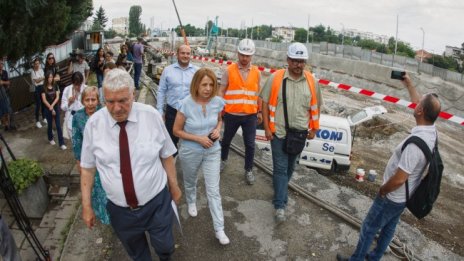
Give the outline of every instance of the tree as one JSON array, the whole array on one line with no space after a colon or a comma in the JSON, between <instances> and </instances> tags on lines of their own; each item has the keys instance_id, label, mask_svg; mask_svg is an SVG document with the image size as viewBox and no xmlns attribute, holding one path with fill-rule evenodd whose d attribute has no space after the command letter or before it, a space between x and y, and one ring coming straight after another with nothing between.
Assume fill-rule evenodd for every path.
<instances>
[{"instance_id":1,"label":"tree","mask_svg":"<svg viewBox=\"0 0 464 261\"><path fill-rule=\"evenodd\" d=\"M105 14L105 11L101 5L95 14L95 16L93 19L93 27L97 27L97 29L99 25L100 28L95 30L104 30L106 26L108 19Z\"/></svg>"},{"instance_id":2,"label":"tree","mask_svg":"<svg viewBox=\"0 0 464 261\"><path fill-rule=\"evenodd\" d=\"M129 16L129 35L132 36L139 36L142 34L143 30L141 22L141 19L142 7L138 5L135 5L130 7Z\"/></svg>"},{"instance_id":3,"label":"tree","mask_svg":"<svg viewBox=\"0 0 464 261\"><path fill-rule=\"evenodd\" d=\"M40 0L36 1L32 0L17 1L13 0L2 0L0 3L0 56L8 55L9 60L15 61L22 57L29 57L39 52L44 51L46 46L59 43L65 40L69 34L75 30L91 15L92 5L92 0L83 0L79 1L71 0Z\"/></svg>"},{"instance_id":4,"label":"tree","mask_svg":"<svg viewBox=\"0 0 464 261\"><path fill-rule=\"evenodd\" d=\"M308 34L307 30L303 28L299 28L295 30L295 32L294 41L302 43L305 43L307 38L307 34Z\"/></svg>"},{"instance_id":5,"label":"tree","mask_svg":"<svg viewBox=\"0 0 464 261\"><path fill-rule=\"evenodd\" d=\"M104 37L107 39L111 39L117 36L117 32L115 30L111 29L110 29L106 31L104 31Z\"/></svg>"}]
</instances>

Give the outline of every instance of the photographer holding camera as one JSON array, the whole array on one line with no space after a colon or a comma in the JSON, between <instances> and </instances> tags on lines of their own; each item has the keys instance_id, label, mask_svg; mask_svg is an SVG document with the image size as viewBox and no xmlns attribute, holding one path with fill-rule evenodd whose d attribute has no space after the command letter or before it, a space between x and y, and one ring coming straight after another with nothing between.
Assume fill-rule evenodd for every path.
<instances>
[{"instance_id":1,"label":"photographer holding camera","mask_svg":"<svg viewBox=\"0 0 464 261\"><path fill-rule=\"evenodd\" d=\"M70 60L67 73L70 74L77 72L81 72L84 77L84 83L87 84L88 79L90 71L90 68L87 62L84 58L84 54L82 52L78 51L73 51L70 55Z\"/></svg>"}]
</instances>

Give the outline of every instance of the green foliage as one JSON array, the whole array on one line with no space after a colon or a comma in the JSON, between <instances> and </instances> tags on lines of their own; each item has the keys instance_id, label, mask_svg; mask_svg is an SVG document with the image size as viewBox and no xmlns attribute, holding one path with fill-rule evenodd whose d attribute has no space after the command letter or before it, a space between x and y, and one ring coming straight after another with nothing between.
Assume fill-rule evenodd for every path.
<instances>
[{"instance_id":1,"label":"green foliage","mask_svg":"<svg viewBox=\"0 0 464 261\"><path fill-rule=\"evenodd\" d=\"M294 41L298 42L305 43L307 39L307 35L308 33L306 29L302 28L299 28L295 30L295 32Z\"/></svg>"},{"instance_id":2,"label":"green foliage","mask_svg":"<svg viewBox=\"0 0 464 261\"><path fill-rule=\"evenodd\" d=\"M10 162L8 166L9 173L16 190L20 193L34 183L42 176L44 172L40 165L39 165L37 161L32 160L28 159L18 159L18 160Z\"/></svg>"},{"instance_id":3,"label":"green foliage","mask_svg":"<svg viewBox=\"0 0 464 261\"><path fill-rule=\"evenodd\" d=\"M84 0L80 1L72 0L40 0L36 1L30 0L21 1L11 0L2 0L0 3L0 56L8 55L8 59L14 61L24 56L28 57L38 52L42 52L46 46L59 43L65 40L68 34L75 30L91 15L92 5L92 0Z\"/></svg>"},{"instance_id":4,"label":"green foliage","mask_svg":"<svg viewBox=\"0 0 464 261\"><path fill-rule=\"evenodd\" d=\"M434 55L430 58L424 61L426 62L440 68L447 69L453 71L459 72L463 73L463 68L458 62L455 58L446 56L438 55Z\"/></svg>"},{"instance_id":5,"label":"green foliage","mask_svg":"<svg viewBox=\"0 0 464 261\"><path fill-rule=\"evenodd\" d=\"M107 39L111 39L117 36L117 32L115 30L111 29L110 29L106 31L104 31L104 38Z\"/></svg>"},{"instance_id":6,"label":"green foliage","mask_svg":"<svg viewBox=\"0 0 464 261\"><path fill-rule=\"evenodd\" d=\"M129 14L129 35L132 37L136 36L140 36L143 32L143 27L141 21L142 7L138 5L135 5L130 7Z\"/></svg>"},{"instance_id":7,"label":"green foliage","mask_svg":"<svg viewBox=\"0 0 464 261\"><path fill-rule=\"evenodd\" d=\"M107 21L108 23L108 19L106 16L105 11L101 5L100 7L95 14L95 16L93 19L93 23L94 27L96 25L100 27L99 29L95 29L98 30L103 30L106 26Z\"/></svg>"}]
</instances>

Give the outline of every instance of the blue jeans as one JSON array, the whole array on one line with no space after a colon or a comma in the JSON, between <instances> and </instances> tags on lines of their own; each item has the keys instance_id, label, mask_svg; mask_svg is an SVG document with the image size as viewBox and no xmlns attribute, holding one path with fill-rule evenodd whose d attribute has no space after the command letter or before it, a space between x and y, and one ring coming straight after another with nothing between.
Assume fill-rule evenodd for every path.
<instances>
[{"instance_id":1,"label":"blue jeans","mask_svg":"<svg viewBox=\"0 0 464 261\"><path fill-rule=\"evenodd\" d=\"M142 68L142 64L140 63L134 63L134 84L137 90L139 89L139 81L141 74Z\"/></svg>"},{"instance_id":2,"label":"blue jeans","mask_svg":"<svg viewBox=\"0 0 464 261\"><path fill-rule=\"evenodd\" d=\"M102 74L96 73L97 83L97 85L99 89L103 87L102 86L104 75Z\"/></svg>"},{"instance_id":3,"label":"blue jeans","mask_svg":"<svg viewBox=\"0 0 464 261\"><path fill-rule=\"evenodd\" d=\"M59 144L60 146L65 144L64 143L63 134L60 121L60 108L57 103L54 107L55 113L56 111L55 120L56 130L57 132ZM52 129L52 122L53 118L52 113L48 108L46 109L45 110L45 116L47 120L47 128L48 140L50 141L54 139Z\"/></svg>"},{"instance_id":4,"label":"blue jeans","mask_svg":"<svg viewBox=\"0 0 464 261\"><path fill-rule=\"evenodd\" d=\"M288 200L288 184L292 176L295 167L296 161L300 155L290 155L283 151L283 147L285 143L285 139L281 139L274 135L271 141L271 145L273 165L273 178L274 196L273 203L275 209L283 209L286 207Z\"/></svg>"},{"instance_id":5,"label":"blue jeans","mask_svg":"<svg viewBox=\"0 0 464 261\"><path fill-rule=\"evenodd\" d=\"M380 260L387 248L394 235L395 230L401 215L405 207L405 203L396 203L384 197L377 196L374 201L366 217L363 222L358 243L354 254L350 257L350 261L363 261L375 237L376 233L380 230L379 237L377 241L377 245L375 249L369 253L368 260Z\"/></svg>"},{"instance_id":6,"label":"blue jeans","mask_svg":"<svg viewBox=\"0 0 464 261\"><path fill-rule=\"evenodd\" d=\"M44 114L45 107L42 103L41 94L42 88L43 90L43 85L39 85L35 87L34 97L35 99L35 118L38 123L39 119L39 115L41 111L42 118L46 119L45 118L45 112Z\"/></svg>"},{"instance_id":7,"label":"blue jeans","mask_svg":"<svg viewBox=\"0 0 464 261\"><path fill-rule=\"evenodd\" d=\"M245 164L244 169L247 171L251 171L253 167L254 156L255 148L255 141L257 121L257 114L246 115L242 116L234 115L226 113L224 116L224 131L223 138L221 142L221 160L227 160L231 142L239 127L243 128L242 129L242 133L245 149Z\"/></svg>"},{"instance_id":8,"label":"blue jeans","mask_svg":"<svg viewBox=\"0 0 464 261\"><path fill-rule=\"evenodd\" d=\"M207 194L208 204L213 221L213 225L216 232L219 231L224 230L224 219L220 191L220 153L219 148L213 148L213 150L207 149L199 150L190 148L182 145L179 151L179 157L183 173L184 186L185 190L186 200L188 204L196 203L197 182L198 172L200 166L204 176L206 193Z\"/></svg>"}]
</instances>

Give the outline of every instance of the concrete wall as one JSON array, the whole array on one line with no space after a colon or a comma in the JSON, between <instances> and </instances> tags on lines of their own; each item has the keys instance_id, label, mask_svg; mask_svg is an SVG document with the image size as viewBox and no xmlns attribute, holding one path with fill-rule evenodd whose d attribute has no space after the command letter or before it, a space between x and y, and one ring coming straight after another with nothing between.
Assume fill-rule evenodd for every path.
<instances>
[{"instance_id":1,"label":"concrete wall","mask_svg":"<svg viewBox=\"0 0 464 261\"><path fill-rule=\"evenodd\" d=\"M342 58L311 52L309 60L312 70L318 78L324 78L338 83L342 83L355 86L360 88L367 89L380 93L393 96L407 100L410 100L407 91L400 81L390 79L391 67L379 64ZM464 117L464 87L460 85L442 80L441 78L425 74L418 75L415 71L408 71L417 87L420 93L425 93L434 92L440 95L443 110L461 117ZM253 63L265 66L265 67L280 68L286 65L286 51L268 49L258 47L253 59ZM236 43L218 43L218 52L223 52L232 60L236 59Z\"/></svg>"}]
</instances>

